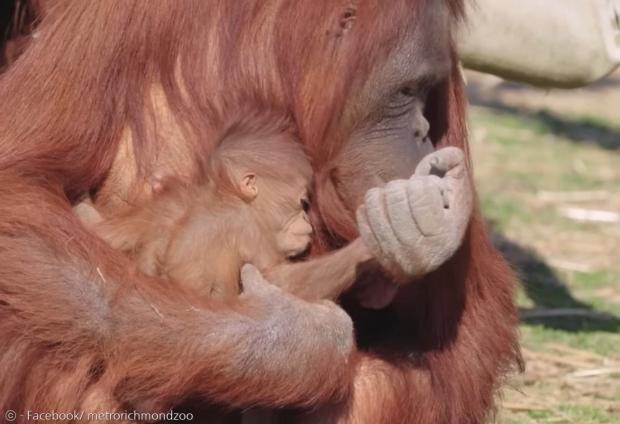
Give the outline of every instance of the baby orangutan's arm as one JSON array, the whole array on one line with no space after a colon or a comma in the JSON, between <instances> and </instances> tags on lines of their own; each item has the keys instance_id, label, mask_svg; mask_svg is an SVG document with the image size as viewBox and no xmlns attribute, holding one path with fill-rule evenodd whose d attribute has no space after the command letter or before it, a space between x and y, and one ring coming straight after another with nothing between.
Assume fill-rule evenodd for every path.
<instances>
[{"instance_id":1,"label":"baby orangutan's arm","mask_svg":"<svg viewBox=\"0 0 620 424\"><path fill-rule=\"evenodd\" d=\"M322 299L335 299L343 292L352 286L357 276L359 267L373 258L361 239L358 238L344 248L317 258L301 262L279 264L265 273L266 279L275 285L303 299L310 301Z\"/></svg>"}]
</instances>

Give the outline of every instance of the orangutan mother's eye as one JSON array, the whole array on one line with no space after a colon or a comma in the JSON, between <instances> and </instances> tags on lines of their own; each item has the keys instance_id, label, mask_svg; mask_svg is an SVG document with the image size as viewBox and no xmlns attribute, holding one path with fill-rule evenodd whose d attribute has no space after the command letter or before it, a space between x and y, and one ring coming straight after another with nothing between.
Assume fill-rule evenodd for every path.
<instances>
[{"instance_id":1,"label":"orangutan mother's eye","mask_svg":"<svg viewBox=\"0 0 620 424\"><path fill-rule=\"evenodd\" d=\"M392 119L402 117L410 112L416 99L416 93L414 88L408 86L404 86L394 93L387 104L384 111L384 118Z\"/></svg>"},{"instance_id":2,"label":"orangutan mother's eye","mask_svg":"<svg viewBox=\"0 0 620 424\"><path fill-rule=\"evenodd\" d=\"M415 91L412 87L408 86L404 86L406 87L401 88L399 92L400 95L406 97L414 97L415 95Z\"/></svg>"}]
</instances>

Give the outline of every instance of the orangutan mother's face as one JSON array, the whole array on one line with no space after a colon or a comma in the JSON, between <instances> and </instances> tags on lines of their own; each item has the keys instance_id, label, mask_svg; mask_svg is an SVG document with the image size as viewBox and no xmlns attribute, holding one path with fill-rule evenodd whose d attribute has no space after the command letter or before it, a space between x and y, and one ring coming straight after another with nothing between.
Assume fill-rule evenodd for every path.
<instances>
[{"instance_id":1,"label":"orangutan mother's face","mask_svg":"<svg viewBox=\"0 0 620 424\"><path fill-rule=\"evenodd\" d=\"M428 135L430 126L424 114L425 106L429 92L439 83L447 78L452 66L450 51L450 15L444 2L428 2L422 15L418 19L422 24L417 25L410 36L402 41L383 67L376 71L345 111L345 117L356 122L352 136L341 153L336 169L336 187L348 209L354 211L361 203L366 192L370 188L383 185L393 179L410 177L421 157L432 151L433 147Z\"/></svg>"}]
</instances>

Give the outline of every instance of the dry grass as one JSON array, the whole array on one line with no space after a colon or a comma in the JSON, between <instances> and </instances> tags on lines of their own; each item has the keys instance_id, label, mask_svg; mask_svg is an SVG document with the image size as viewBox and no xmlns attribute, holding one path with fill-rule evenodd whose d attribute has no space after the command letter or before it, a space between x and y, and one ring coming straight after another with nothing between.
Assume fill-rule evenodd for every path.
<instances>
[{"instance_id":1,"label":"dry grass","mask_svg":"<svg viewBox=\"0 0 620 424\"><path fill-rule=\"evenodd\" d=\"M610 102L620 105L620 76L591 89L571 92L547 93L510 84L504 85L477 75L469 75L471 99L475 105L471 112L472 152L477 181L485 214L493 228L496 244L519 271L522 287L518 301L522 311L523 324L521 329L526 367L524 374L513 377L505 389L497 422L505 423L620 423L620 220L614 221L614 214L620 214L620 107L610 111ZM582 216L596 219L583 222ZM577 214L565 212L577 210Z\"/></svg>"}]
</instances>

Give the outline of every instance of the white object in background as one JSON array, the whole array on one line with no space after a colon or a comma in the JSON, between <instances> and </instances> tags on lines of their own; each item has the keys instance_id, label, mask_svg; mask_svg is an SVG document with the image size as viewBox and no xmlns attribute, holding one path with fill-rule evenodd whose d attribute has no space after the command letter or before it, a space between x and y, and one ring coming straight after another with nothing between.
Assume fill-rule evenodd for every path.
<instances>
[{"instance_id":1,"label":"white object in background","mask_svg":"<svg viewBox=\"0 0 620 424\"><path fill-rule=\"evenodd\" d=\"M460 55L465 67L497 75L503 78L527 82L536 85L550 87L576 87L586 85L603 77L615 69L620 63L620 0L521 0L517 2L510 0L477 0L468 3L468 21L461 30L458 38Z\"/></svg>"},{"instance_id":2,"label":"white object in background","mask_svg":"<svg viewBox=\"0 0 620 424\"><path fill-rule=\"evenodd\" d=\"M569 207L560 208L560 214L564 217L578 221L590 222L613 223L620 222L620 214L610 211L596 210L577 208Z\"/></svg>"},{"instance_id":3,"label":"white object in background","mask_svg":"<svg viewBox=\"0 0 620 424\"><path fill-rule=\"evenodd\" d=\"M599 9L600 13L600 17L602 24L601 28L606 45L608 50L608 54L612 61L620 64L620 1L616 0L598 0L603 4Z\"/></svg>"}]
</instances>

